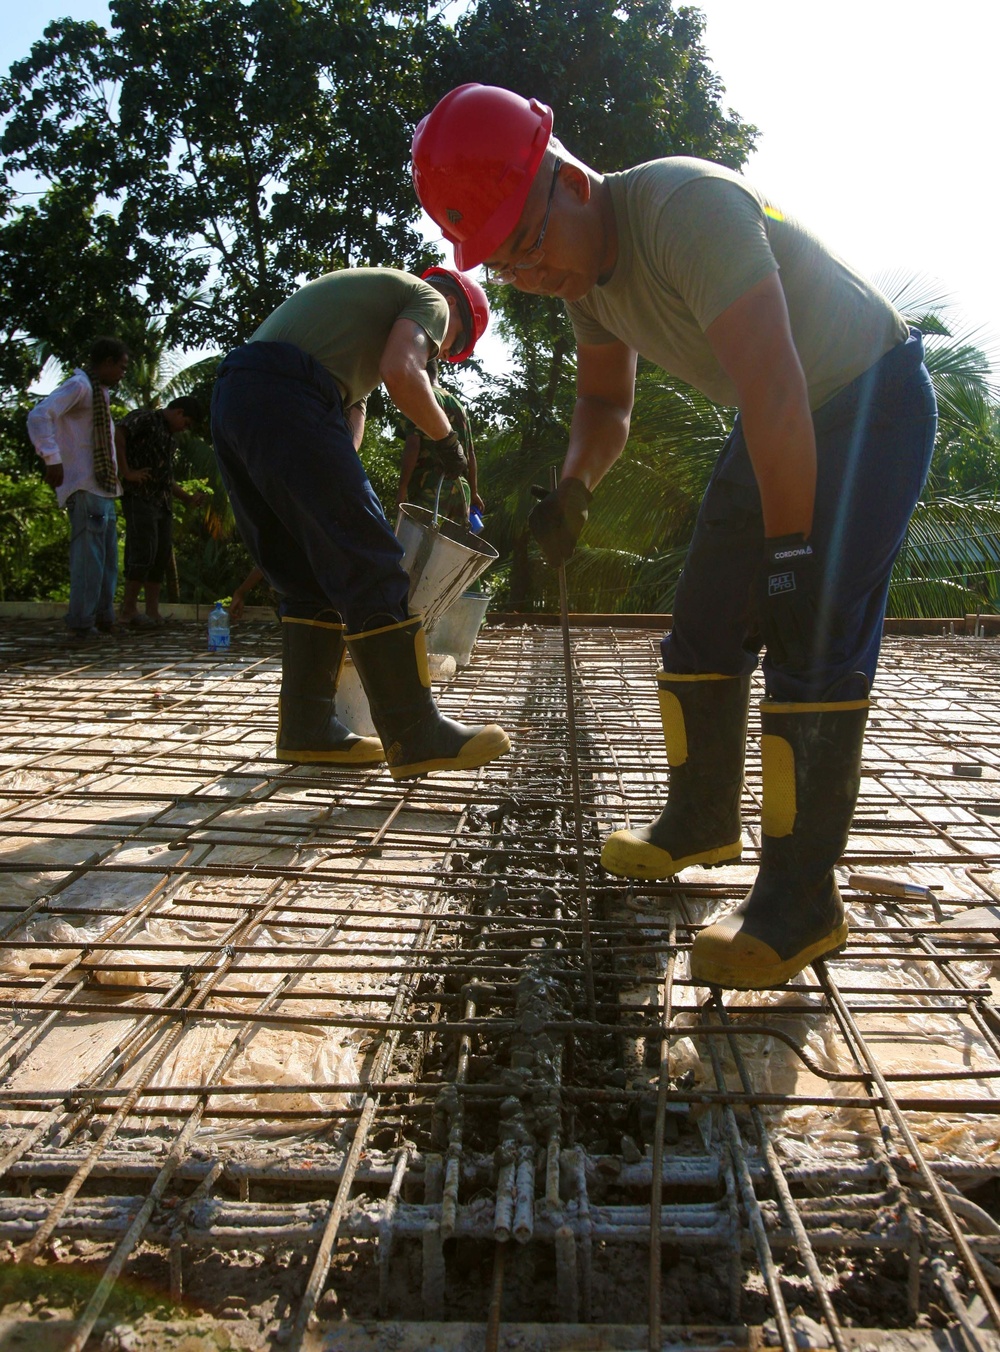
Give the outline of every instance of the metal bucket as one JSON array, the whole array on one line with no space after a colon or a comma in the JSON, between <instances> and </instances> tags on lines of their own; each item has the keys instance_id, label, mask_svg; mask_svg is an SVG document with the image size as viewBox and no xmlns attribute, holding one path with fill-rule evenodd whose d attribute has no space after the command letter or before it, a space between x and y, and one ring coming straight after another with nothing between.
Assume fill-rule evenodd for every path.
<instances>
[{"instance_id":1,"label":"metal bucket","mask_svg":"<svg viewBox=\"0 0 1000 1352\"><path fill-rule=\"evenodd\" d=\"M499 557L497 551L467 528L440 517L436 520L433 511L411 504L401 504L395 532L404 550L402 565L410 579L408 602L410 614L422 614L426 629Z\"/></svg>"},{"instance_id":2,"label":"metal bucket","mask_svg":"<svg viewBox=\"0 0 1000 1352\"><path fill-rule=\"evenodd\" d=\"M459 667L468 665L491 598L488 593L466 592L456 599L448 609L437 618L427 637L429 652L453 655Z\"/></svg>"},{"instance_id":3,"label":"metal bucket","mask_svg":"<svg viewBox=\"0 0 1000 1352\"><path fill-rule=\"evenodd\" d=\"M361 736L372 736L377 735L371 716L368 700L357 671L348 654L345 658L337 690L335 704L336 715L349 729Z\"/></svg>"}]
</instances>

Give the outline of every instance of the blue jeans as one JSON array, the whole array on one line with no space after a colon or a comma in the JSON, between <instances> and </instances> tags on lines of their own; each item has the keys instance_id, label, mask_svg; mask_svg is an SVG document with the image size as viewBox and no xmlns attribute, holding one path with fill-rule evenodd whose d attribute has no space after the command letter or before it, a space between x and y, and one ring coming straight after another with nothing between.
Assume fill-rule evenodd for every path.
<instances>
[{"instance_id":1,"label":"blue jeans","mask_svg":"<svg viewBox=\"0 0 1000 1352\"><path fill-rule=\"evenodd\" d=\"M71 629L85 631L97 624L108 625L115 621L114 599L118 573L118 559L115 503L113 499L77 489L66 501L71 530L70 551L70 597L66 623Z\"/></svg>"},{"instance_id":2,"label":"blue jeans","mask_svg":"<svg viewBox=\"0 0 1000 1352\"><path fill-rule=\"evenodd\" d=\"M866 696L876 671L891 572L927 474L936 433L936 402L923 359L922 338L913 330L910 336L813 414L817 449L817 486L811 539L822 573L815 639L809 666L802 670L780 667L765 654L763 665L768 698L791 702L844 701ZM764 559L764 532L758 491L739 417L722 451L704 497L677 590L672 631L661 644L664 670L690 674L705 672L740 675L754 671L762 644L754 606L756 580Z\"/></svg>"},{"instance_id":3,"label":"blue jeans","mask_svg":"<svg viewBox=\"0 0 1000 1352\"><path fill-rule=\"evenodd\" d=\"M280 594L279 613L307 619L331 607L339 612L350 630L361 629L372 616L407 619L408 578L401 565L402 551L353 446L338 387L326 369L292 343L253 342L230 353L220 367L212 398L212 435L219 466L243 541L273 588Z\"/></svg>"}]
</instances>

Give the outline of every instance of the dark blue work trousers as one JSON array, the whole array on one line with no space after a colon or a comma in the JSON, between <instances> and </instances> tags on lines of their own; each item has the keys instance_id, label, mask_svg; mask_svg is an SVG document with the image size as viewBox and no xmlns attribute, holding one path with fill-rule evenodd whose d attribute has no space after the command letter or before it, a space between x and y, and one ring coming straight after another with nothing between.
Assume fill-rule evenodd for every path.
<instances>
[{"instance_id":1,"label":"dark blue work trousers","mask_svg":"<svg viewBox=\"0 0 1000 1352\"><path fill-rule=\"evenodd\" d=\"M212 397L211 426L217 459L241 535L250 553L280 598L280 614L308 619L331 607L340 613L349 630L360 630L373 617L407 618L408 577L401 567L402 551L355 450L335 380L319 363L292 343L255 341L231 352L221 364Z\"/></svg>"},{"instance_id":2,"label":"dark blue work trousers","mask_svg":"<svg viewBox=\"0 0 1000 1352\"><path fill-rule=\"evenodd\" d=\"M822 574L814 643L808 667L802 670L775 664L765 652L763 664L767 697L789 702L844 701L865 696L874 680L891 572L930 465L937 421L935 396L923 360L922 336L915 332L815 412L817 483L811 540ZM664 670L680 673L747 674L755 669L762 644L755 609L756 581L764 559L764 532L759 493L738 417L705 493L676 594L672 631L661 643Z\"/></svg>"}]
</instances>

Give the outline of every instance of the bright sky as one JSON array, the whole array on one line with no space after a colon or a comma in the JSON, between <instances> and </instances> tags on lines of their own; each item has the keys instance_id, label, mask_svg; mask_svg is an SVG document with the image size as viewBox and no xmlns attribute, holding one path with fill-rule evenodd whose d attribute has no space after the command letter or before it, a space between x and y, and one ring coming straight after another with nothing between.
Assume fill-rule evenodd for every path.
<instances>
[{"instance_id":1,"label":"bright sky","mask_svg":"<svg viewBox=\"0 0 1000 1352\"><path fill-rule=\"evenodd\" d=\"M972 325L988 330L994 345L1000 336L1000 269L997 265L1000 180L995 169L1000 120L995 63L1000 46L1000 7L995 0L953 0L946 5L919 0L840 0L822 5L812 0L705 0L697 6L707 15L706 47L726 86L726 102L760 129L758 148L744 172L860 270L869 274L904 269L933 276L955 298ZM1000 354L994 353L994 368L1000 375Z\"/></svg>"},{"instance_id":2,"label":"bright sky","mask_svg":"<svg viewBox=\"0 0 1000 1352\"><path fill-rule=\"evenodd\" d=\"M958 302L971 327L984 329L983 342L1000 340L1000 269L997 265L997 209L1000 193L995 157L1000 137L996 69L1000 40L1000 5L994 0L953 0L947 5L917 0L703 0L707 50L726 87L725 102L761 129L758 147L746 174L860 269L870 274L904 269L932 277ZM43 0L35 6L0 0L0 69L27 53L52 12L108 22L108 8L98 0ZM493 361L502 361L502 347L491 348Z\"/></svg>"}]
</instances>

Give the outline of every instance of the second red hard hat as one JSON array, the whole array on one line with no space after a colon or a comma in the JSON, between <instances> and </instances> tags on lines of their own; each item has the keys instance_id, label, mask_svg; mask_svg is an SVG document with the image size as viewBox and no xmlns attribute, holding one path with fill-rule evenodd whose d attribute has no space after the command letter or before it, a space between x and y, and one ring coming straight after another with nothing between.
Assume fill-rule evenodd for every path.
<instances>
[{"instance_id":1,"label":"second red hard hat","mask_svg":"<svg viewBox=\"0 0 1000 1352\"><path fill-rule=\"evenodd\" d=\"M444 359L450 362L458 362L471 355L478 341L486 330L489 320L489 308L487 296L482 286L471 277L457 270L438 266L427 269L422 275L422 279L427 280L435 276L439 276L450 279L460 290L467 304L471 321L471 332L467 327L464 334L465 341L460 351L447 354Z\"/></svg>"}]
</instances>

